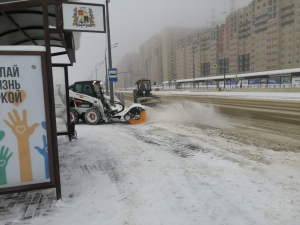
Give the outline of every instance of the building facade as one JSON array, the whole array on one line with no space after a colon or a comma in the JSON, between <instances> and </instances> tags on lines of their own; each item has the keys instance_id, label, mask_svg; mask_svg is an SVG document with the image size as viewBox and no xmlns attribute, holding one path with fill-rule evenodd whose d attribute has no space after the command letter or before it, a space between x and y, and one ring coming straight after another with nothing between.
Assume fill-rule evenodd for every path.
<instances>
[{"instance_id":1,"label":"building facade","mask_svg":"<svg viewBox=\"0 0 300 225\"><path fill-rule=\"evenodd\" d=\"M300 0L251 0L248 5L240 9L233 11L225 18L223 23L213 23L210 27L199 29L176 27L168 28L164 29L161 34L157 34L140 46L140 66L143 77L146 77L160 84L164 81L169 81L219 75L256 72L295 68L300 67Z\"/></svg>"}]
</instances>

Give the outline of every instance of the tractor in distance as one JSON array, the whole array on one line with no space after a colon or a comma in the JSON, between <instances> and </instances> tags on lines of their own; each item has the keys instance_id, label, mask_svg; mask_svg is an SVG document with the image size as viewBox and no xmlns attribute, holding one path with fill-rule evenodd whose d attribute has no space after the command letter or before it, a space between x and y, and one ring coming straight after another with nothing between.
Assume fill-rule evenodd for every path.
<instances>
[{"instance_id":1,"label":"tractor in distance","mask_svg":"<svg viewBox=\"0 0 300 225\"><path fill-rule=\"evenodd\" d=\"M136 86L136 87L133 91L133 95L134 103L143 104L141 105L150 106L154 106L157 104L161 103L161 100L159 96L155 95L152 94L152 92L151 81L147 79L141 79L135 82ZM154 82L154 85L156 85L156 82Z\"/></svg>"}]
</instances>

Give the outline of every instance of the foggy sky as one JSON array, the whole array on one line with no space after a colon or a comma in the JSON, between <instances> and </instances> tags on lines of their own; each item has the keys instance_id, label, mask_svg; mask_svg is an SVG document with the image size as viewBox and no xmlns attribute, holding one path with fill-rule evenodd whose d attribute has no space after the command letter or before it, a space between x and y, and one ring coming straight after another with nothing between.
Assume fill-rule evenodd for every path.
<instances>
[{"instance_id":1,"label":"foggy sky","mask_svg":"<svg viewBox=\"0 0 300 225\"><path fill-rule=\"evenodd\" d=\"M190 27L192 28L210 26L212 9L214 9L215 19L216 22L224 22L225 17L229 14L230 8L230 0L112 0L109 4L110 29L111 33L111 44L118 43L118 47L112 50L112 64L114 68L126 53L139 52L139 46L154 35L161 32L166 27ZM104 52L107 45L107 35L103 33L82 33L81 38L81 44L80 49L76 51L76 62L73 67L69 67L69 83L71 84L76 81L88 79L96 64L104 60ZM246 6L252 0L236 0L236 9ZM104 79L105 71L104 63L97 71L98 79ZM101 4L105 4L104 0L99 1L95 0L85 0L81 2L88 2ZM60 61L61 57L55 57L55 62ZM93 77L95 80L95 72Z\"/></svg>"}]
</instances>

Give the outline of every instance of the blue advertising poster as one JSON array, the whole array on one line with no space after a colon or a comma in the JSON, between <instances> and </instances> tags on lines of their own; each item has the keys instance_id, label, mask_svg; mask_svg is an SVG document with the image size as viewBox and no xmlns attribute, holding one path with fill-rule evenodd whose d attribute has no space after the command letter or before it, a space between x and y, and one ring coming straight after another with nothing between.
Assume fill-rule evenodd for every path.
<instances>
[{"instance_id":1,"label":"blue advertising poster","mask_svg":"<svg viewBox=\"0 0 300 225\"><path fill-rule=\"evenodd\" d=\"M237 80L231 80L231 85L237 85L239 81Z\"/></svg>"},{"instance_id":2,"label":"blue advertising poster","mask_svg":"<svg viewBox=\"0 0 300 225\"><path fill-rule=\"evenodd\" d=\"M249 79L249 85L253 85L260 84L260 79L258 78L256 79Z\"/></svg>"},{"instance_id":3,"label":"blue advertising poster","mask_svg":"<svg viewBox=\"0 0 300 225\"><path fill-rule=\"evenodd\" d=\"M226 80L225 84L228 85L232 84L231 83L230 80Z\"/></svg>"},{"instance_id":4,"label":"blue advertising poster","mask_svg":"<svg viewBox=\"0 0 300 225\"><path fill-rule=\"evenodd\" d=\"M214 83L211 81L207 81L206 84L208 85L212 85Z\"/></svg>"},{"instance_id":5,"label":"blue advertising poster","mask_svg":"<svg viewBox=\"0 0 300 225\"><path fill-rule=\"evenodd\" d=\"M281 82L280 83L280 78L268 78L268 84L271 85L280 84Z\"/></svg>"}]
</instances>

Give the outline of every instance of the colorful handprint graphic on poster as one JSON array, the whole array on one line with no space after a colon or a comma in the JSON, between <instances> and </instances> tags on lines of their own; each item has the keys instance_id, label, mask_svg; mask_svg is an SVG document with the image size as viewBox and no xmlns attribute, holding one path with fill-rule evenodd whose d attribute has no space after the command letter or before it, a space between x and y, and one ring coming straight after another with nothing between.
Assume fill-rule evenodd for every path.
<instances>
[{"instance_id":1,"label":"colorful handprint graphic on poster","mask_svg":"<svg viewBox=\"0 0 300 225\"><path fill-rule=\"evenodd\" d=\"M45 173L46 179L49 179L50 177L49 167L48 152L48 146L47 142L46 137L47 136L43 135L43 146L44 144L43 148L41 148L37 146L33 147L44 157L45 167ZM41 124L44 129L46 130L46 124L47 123L43 122Z\"/></svg>"},{"instance_id":2,"label":"colorful handprint graphic on poster","mask_svg":"<svg viewBox=\"0 0 300 225\"><path fill-rule=\"evenodd\" d=\"M9 116L10 122L4 120L5 124L10 128L17 139L18 147L19 158L20 168L20 176L21 182L26 182L31 181L33 180L32 169L30 153L29 137L34 133L34 131L39 124L38 123L34 123L30 128L27 124L27 112L25 108L22 112L22 120L20 117L18 113L14 108L13 110L13 115L10 113L8 113L8 118Z\"/></svg>"},{"instance_id":3,"label":"colorful handprint graphic on poster","mask_svg":"<svg viewBox=\"0 0 300 225\"><path fill-rule=\"evenodd\" d=\"M5 150L5 146L2 146L0 152L0 185L2 185L7 184L6 171L6 167L9 160L13 153L8 154L9 148L6 148Z\"/></svg>"},{"instance_id":4,"label":"colorful handprint graphic on poster","mask_svg":"<svg viewBox=\"0 0 300 225\"><path fill-rule=\"evenodd\" d=\"M0 141L4 138L5 134L5 132L4 131L0 131Z\"/></svg>"}]
</instances>

